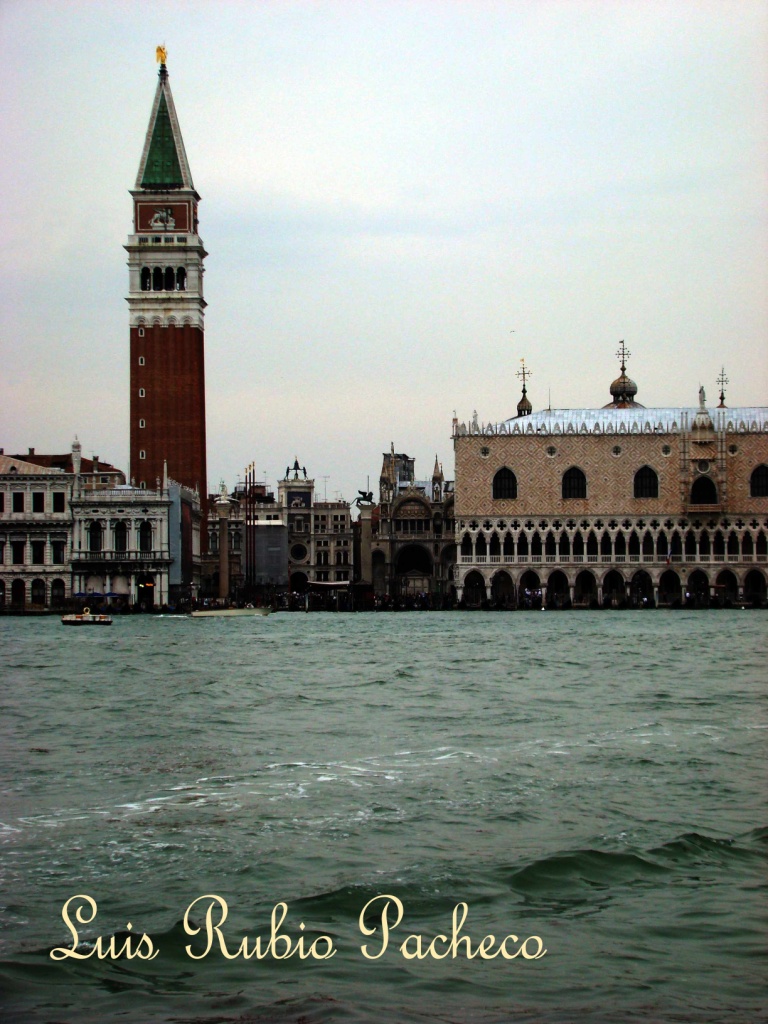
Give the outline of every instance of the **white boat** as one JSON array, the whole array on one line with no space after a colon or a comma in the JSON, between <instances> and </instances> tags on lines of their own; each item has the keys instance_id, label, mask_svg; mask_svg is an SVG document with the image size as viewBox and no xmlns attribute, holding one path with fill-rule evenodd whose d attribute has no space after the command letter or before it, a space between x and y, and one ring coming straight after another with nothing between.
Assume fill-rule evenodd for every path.
<instances>
[{"instance_id":1,"label":"white boat","mask_svg":"<svg viewBox=\"0 0 768 1024\"><path fill-rule=\"evenodd\" d=\"M192 617L244 617L265 616L271 613L271 608L267 606L262 607L240 608L224 608L204 609L196 610L191 612Z\"/></svg>"},{"instance_id":2,"label":"white boat","mask_svg":"<svg viewBox=\"0 0 768 1024\"><path fill-rule=\"evenodd\" d=\"M112 625L112 618L105 614L91 613L89 607L84 607L81 613L74 613L63 616L61 620L62 624L67 625Z\"/></svg>"}]
</instances>

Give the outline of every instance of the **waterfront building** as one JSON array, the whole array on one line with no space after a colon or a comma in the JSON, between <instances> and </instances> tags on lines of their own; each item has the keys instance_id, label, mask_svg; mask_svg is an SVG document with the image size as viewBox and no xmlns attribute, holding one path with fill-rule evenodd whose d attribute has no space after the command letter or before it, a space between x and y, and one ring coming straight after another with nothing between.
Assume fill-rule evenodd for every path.
<instances>
[{"instance_id":1,"label":"waterfront building","mask_svg":"<svg viewBox=\"0 0 768 1024\"><path fill-rule=\"evenodd\" d=\"M292 467L286 467L285 477L278 482L278 501L287 530L289 590L293 593L304 594L308 589L334 591L349 589L353 576L353 534L349 502L341 500L316 499L314 479L308 477L306 469L295 459Z\"/></svg>"},{"instance_id":2,"label":"waterfront building","mask_svg":"<svg viewBox=\"0 0 768 1024\"><path fill-rule=\"evenodd\" d=\"M361 581L371 583L375 597L380 600L434 607L451 606L455 596L453 573L456 556L454 529L454 500L453 481L445 479L442 468L436 455L431 479L417 480L415 476L415 460L406 454L396 453L392 444L389 452L383 454L379 486L379 503L369 508L361 507L360 535L361 561Z\"/></svg>"},{"instance_id":3,"label":"waterfront building","mask_svg":"<svg viewBox=\"0 0 768 1024\"><path fill-rule=\"evenodd\" d=\"M0 449L0 609L42 609L48 606L62 607L71 593L69 568L71 539L70 500L73 477L64 468L41 465L3 454Z\"/></svg>"},{"instance_id":4,"label":"waterfront building","mask_svg":"<svg viewBox=\"0 0 768 1024\"><path fill-rule=\"evenodd\" d=\"M204 595L210 598L267 601L287 592L303 595L311 589L316 592L348 590L353 578L353 534L349 502L316 499L314 481L296 459L278 484L277 499L264 482L257 481L251 467L230 495L223 484L219 494L209 496L210 520L208 526L209 553L204 561ZM227 578L226 586L222 584L224 570ZM228 545L224 554L225 537Z\"/></svg>"},{"instance_id":5,"label":"waterfront building","mask_svg":"<svg viewBox=\"0 0 768 1024\"><path fill-rule=\"evenodd\" d=\"M268 488L266 481L257 481L253 464L245 470L245 479L236 485L234 495L238 500L242 514L243 530L243 595L249 600L261 603L273 603L278 595L286 592L288 587L288 536L287 519L276 500L274 492Z\"/></svg>"},{"instance_id":6,"label":"waterfront building","mask_svg":"<svg viewBox=\"0 0 768 1024\"><path fill-rule=\"evenodd\" d=\"M194 187L170 87L164 51L159 51L159 77L135 185L133 191L133 228L125 248L128 254L130 338L130 469L132 481L139 489L153 489L166 470L171 479L203 496L207 494L206 465L203 263L206 253L199 233L198 218L199 195Z\"/></svg>"},{"instance_id":7,"label":"waterfront building","mask_svg":"<svg viewBox=\"0 0 768 1024\"><path fill-rule=\"evenodd\" d=\"M153 489L122 485L91 492L81 488L76 477L70 502L72 518L72 591L94 605L107 602L114 607L138 607L144 610L171 605L184 605L197 595L200 584L200 541L201 511L198 493L172 480L165 474Z\"/></svg>"},{"instance_id":8,"label":"waterfront building","mask_svg":"<svg viewBox=\"0 0 768 1024\"><path fill-rule=\"evenodd\" d=\"M453 421L456 485L457 596L466 606L610 606L762 604L766 599L768 554L768 407L727 408L722 374L719 406L709 407L702 387L697 406L647 409L637 402L637 385L626 375L626 351L621 343L621 375L611 384L611 401L601 409L548 409L532 412L525 390L516 416L501 422Z\"/></svg>"}]
</instances>

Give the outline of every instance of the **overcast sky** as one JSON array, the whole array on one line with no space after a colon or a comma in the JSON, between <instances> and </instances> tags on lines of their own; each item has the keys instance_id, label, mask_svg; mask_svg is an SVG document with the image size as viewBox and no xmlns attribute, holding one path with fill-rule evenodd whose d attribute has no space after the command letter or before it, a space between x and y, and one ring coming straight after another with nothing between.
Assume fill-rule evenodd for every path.
<instances>
[{"instance_id":1,"label":"overcast sky","mask_svg":"<svg viewBox=\"0 0 768 1024\"><path fill-rule=\"evenodd\" d=\"M417 458L417 477L429 477L436 453L452 477L451 418L501 420L513 414L521 391L515 374L523 357L533 374L528 393L535 408L603 405L619 367L614 354L622 338L632 353L628 368L644 405L695 405L700 382L713 400L720 366L726 367L728 405L768 405L768 211L768 4L751 0L635 0L502 2L427 0L97 3L0 0L0 178L2 391L0 445L9 451L66 451L77 433L84 449L128 470L128 328L126 252L134 183L156 85L155 45L166 44L170 81L200 204L200 231L206 246L206 345L209 490L234 482L251 460L273 485L295 455L316 480L319 496L354 498L358 488L378 489L381 455L390 445Z\"/></svg>"}]
</instances>

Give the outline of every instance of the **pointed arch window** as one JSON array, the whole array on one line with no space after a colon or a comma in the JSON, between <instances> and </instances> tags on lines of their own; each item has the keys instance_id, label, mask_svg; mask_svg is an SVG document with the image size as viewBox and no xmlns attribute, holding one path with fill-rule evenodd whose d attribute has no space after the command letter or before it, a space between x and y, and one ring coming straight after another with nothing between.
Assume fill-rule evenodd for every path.
<instances>
[{"instance_id":1,"label":"pointed arch window","mask_svg":"<svg viewBox=\"0 0 768 1024\"><path fill-rule=\"evenodd\" d=\"M756 467L753 471L750 478L750 493L751 497L768 497L768 466L763 464Z\"/></svg>"},{"instance_id":2,"label":"pointed arch window","mask_svg":"<svg viewBox=\"0 0 768 1024\"><path fill-rule=\"evenodd\" d=\"M97 522L92 522L88 528L88 548L90 552L102 552L102 537L103 537L101 524Z\"/></svg>"},{"instance_id":3,"label":"pointed arch window","mask_svg":"<svg viewBox=\"0 0 768 1024\"><path fill-rule=\"evenodd\" d=\"M587 495L587 484L586 477L583 471L577 467L572 467L563 474L562 483L562 498L565 500L586 499Z\"/></svg>"},{"instance_id":4,"label":"pointed arch window","mask_svg":"<svg viewBox=\"0 0 768 1024\"><path fill-rule=\"evenodd\" d=\"M659 491L659 482L657 473L650 467L646 465L638 470L635 474L634 481L634 498L657 498Z\"/></svg>"},{"instance_id":5,"label":"pointed arch window","mask_svg":"<svg viewBox=\"0 0 768 1024\"><path fill-rule=\"evenodd\" d=\"M507 467L503 467L495 473L493 480L493 499L517 499L517 481L516 476L512 470Z\"/></svg>"},{"instance_id":6,"label":"pointed arch window","mask_svg":"<svg viewBox=\"0 0 768 1024\"><path fill-rule=\"evenodd\" d=\"M139 527L139 551L145 553L152 551L152 527L149 522L143 521Z\"/></svg>"},{"instance_id":7,"label":"pointed arch window","mask_svg":"<svg viewBox=\"0 0 768 1024\"><path fill-rule=\"evenodd\" d=\"M120 521L115 524L114 531L114 548L116 552L123 552L127 551L127 526L125 522Z\"/></svg>"}]
</instances>

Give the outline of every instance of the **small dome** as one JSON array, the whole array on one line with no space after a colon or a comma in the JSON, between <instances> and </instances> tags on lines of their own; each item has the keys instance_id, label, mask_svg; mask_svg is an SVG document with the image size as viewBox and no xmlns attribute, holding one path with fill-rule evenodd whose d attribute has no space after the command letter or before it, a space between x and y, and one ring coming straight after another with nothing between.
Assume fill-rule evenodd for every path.
<instances>
[{"instance_id":1,"label":"small dome","mask_svg":"<svg viewBox=\"0 0 768 1024\"><path fill-rule=\"evenodd\" d=\"M518 416L530 415L532 412L532 405L524 391L522 397L517 406L517 412Z\"/></svg>"},{"instance_id":2,"label":"small dome","mask_svg":"<svg viewBox=\"0 0 768 1024\"><path fill-rule=\"evenodd\" d=\"M610 392L613 400L603 408L623 408L629 406L636 406L643 409L643 406L635 402L635 397L638 390L636 383L623 372L620 376L610 384Z\"/></svg>"}]
</instances>

